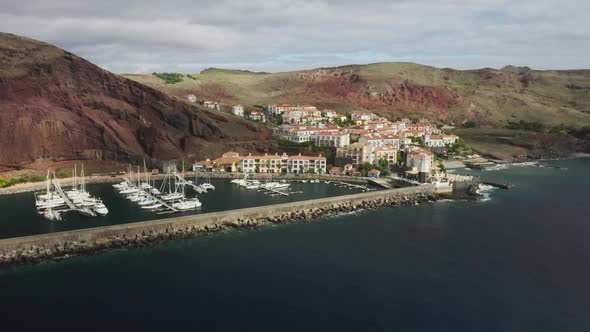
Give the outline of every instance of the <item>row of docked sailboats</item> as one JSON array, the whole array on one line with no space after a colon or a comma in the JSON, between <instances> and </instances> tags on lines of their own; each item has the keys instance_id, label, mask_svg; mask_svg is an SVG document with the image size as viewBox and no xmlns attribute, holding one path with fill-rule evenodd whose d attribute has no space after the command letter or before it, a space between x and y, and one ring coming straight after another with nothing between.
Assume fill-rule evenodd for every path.
<instances>
[{"instance_id":1,"label":"row of docked sailboats","mask_svg":"<svg viewBox=\"0 0 590 332\"><path fill-rule=\"evenodd\" d=\"M164 210L181 211L195 209L203 205L197 198L187 198L185 194L185 187L188 183L182 175L178 175L175 171L173 178L171 173L167 173L167 175L164 179L159 188L156 188L155 181L153 183L148 176L142 179L138 166L137 176L134 178L130 170L129 177L125 178L123 182L113 185L114 188L118 190L120 194L125 195L127 199L139 205L142 209L151 210ZM144 163L144 173L146 173Z\"/></svg>"},{"instance_id":2,"label":"row of docked sailboats","mask_svg":"<svg viewBox=\"0 0 590 332\"><path fill-rule=\"evenodd\" d=\"M46 190L44 193L40 192L35 194L35 205L37 212L47 219L50 220L55 220L57 221L62 220L61 214L67 207L65 199L61 197L59 193L51 188L51 180L52 178L49 170L48 169L46 180Z\"/></svg>"},{"instance_id":3,"label":"row of docked sailboats","mask_svg":"<svg viewBox=\"0 0 590 332\"><path fill-rule=\"evenodd\" d=\"M56 176L48 170L46 180L46 192L35 193L35 205L39 214L43 215L47 220L62 220L61 213L68 211L74 210L85 216L107 215L109 211L101 199L94 197L86 190L86 186L83 165L80 178L78 178L77 169L76 165L73 171L72 187L70 190L64 191L58 182Z\"/></svg>"},{"instance_id":4,"label":"row of docked sailboats","mask_svg":"<svg viewBox=\"0 0 590 332\"><path fill-rule=\"evenodd\" d=\"M77 169L75 165L73 182L71 190L64 192L68 198L76 207L81 214L88 216L92 216L99 215L104 216L110 212L100 198L93 197L86 189L84 170L83 164L82 166L80 178L78 178Z\"/></svg>"},{"instance_id":5,"label":"row of docked sailboats","mask_svg":"<svg viewBox=\"0 0 590 332\"><path fill-rule=\"evenodd\" d=\"M276 191L285 190L289 188L290 184L283 180L279 182L276 181L272 181L272 177L270 174L266 182L262 182L256 179L248 180L248 173L246 173L242 179L233 179L230 183L236 184L247 189L256 190L258 189L263 190L272 190Z\"/></svg>"}]
</instances>

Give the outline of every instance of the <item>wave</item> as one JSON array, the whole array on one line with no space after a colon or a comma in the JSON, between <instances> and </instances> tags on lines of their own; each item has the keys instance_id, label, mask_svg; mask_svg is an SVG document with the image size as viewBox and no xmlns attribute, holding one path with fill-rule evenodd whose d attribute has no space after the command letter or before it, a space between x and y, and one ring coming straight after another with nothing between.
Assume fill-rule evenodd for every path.
<instances>
[{"instance_id":1,"label":"wave","mask_svg":"<svg viewBox=\"0 0 590 332\"><path fill-rule=\"evenodd\" d=\"M508 168L508 165L506 164L497 164L497 165L490 167L485 168L484 171L496 171L503 170Z\"/></svg>"},{"instance_id":2,"label":"wave","mask_svg":"<svg viewBox=\"0 0 590 332\"><path fill-rule=\"evenodd\" d=\"M491 199L491 193L497 189L496 187L490 185L480 184L479 183L479 187L476 192L477 193L483 197L479 199L479 201L484 202L490 201Z\"/></svg>"},{"instance_id":3,"label":"wave","mask_svg":"<svg viewBox=\"0 0 590 332\"><path fill-rule=\"evenodd\" d=\"M540 166L537 164L540 162L536 161L531 161L527 162L523 162L509 164L512 166L521 167Z\"/></svg>"}]
</instances>

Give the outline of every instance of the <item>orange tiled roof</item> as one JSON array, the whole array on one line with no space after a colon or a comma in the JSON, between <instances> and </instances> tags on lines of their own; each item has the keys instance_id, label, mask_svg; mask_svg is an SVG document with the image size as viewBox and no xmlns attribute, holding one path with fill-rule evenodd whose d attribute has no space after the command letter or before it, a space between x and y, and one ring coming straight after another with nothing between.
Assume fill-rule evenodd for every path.
<instances>
[{"instance_id":1,"label":"orange tiled roof","mask_svg":"<svg viewBox=\"0 0 590 332\"><path fill-rule=\"evenodd\" d=\"M242 161L242 157L221 157L216 159L215 160L214 158L213 163L222 164L231 164Z\"/></svg>"}]
</instances>

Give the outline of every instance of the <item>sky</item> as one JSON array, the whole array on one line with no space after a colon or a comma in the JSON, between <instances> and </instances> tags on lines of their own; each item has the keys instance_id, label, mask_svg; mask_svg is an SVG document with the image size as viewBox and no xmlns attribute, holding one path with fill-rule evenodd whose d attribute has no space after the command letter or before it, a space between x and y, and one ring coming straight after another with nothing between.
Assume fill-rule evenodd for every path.
<instances>
[{"instance_id":1,"label":"sky","mask_svg":"<svg viewBox=\"0 0 590 332\"><path fill-rule=\"evenodd\" d=\"M108 70L119 73L181 72L196 73L206 68L213 67L273 72L352 64L383 62L412 62L441 67L468 69L487 67L500 68L509 64L540 69L565 69L590 68L590 0L287 0L172 0L162 1L140 0L19 0L0 0L0 31L18 34L48 42L81 56Z\"/></svg>"}]
</instances>

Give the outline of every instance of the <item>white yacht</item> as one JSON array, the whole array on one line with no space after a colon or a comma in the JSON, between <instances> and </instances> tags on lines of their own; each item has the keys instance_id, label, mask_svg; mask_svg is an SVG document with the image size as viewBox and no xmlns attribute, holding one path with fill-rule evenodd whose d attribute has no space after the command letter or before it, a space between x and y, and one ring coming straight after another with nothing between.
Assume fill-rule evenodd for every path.
<instances>
[{"instance_id":1,"label":"white yacht","mask_svg":"<svg viewBox=\"0 0 590 332\"><path fill-rule=\"evenodd\" d=\"M93 217L96 216L95 211L94 213L91 209L84 207L86 208L82 208L78 209L78 212L81 214L85 216L89 216Z\"/></svg>"},{"instance_id":2,"label":"white yacht","mask_svg":"<svg viewBox=\"0 0 590 332\"><path fill-rule=\"evenodd\" d=\"M146 198L146 199L139 201L138 204L139 205L141 206L152 205L158 202L157 200L149 198Z\"/></svg>"},{"instance_id":3,"label":"white yacht","mask_svg":"<svg viewBox=\"0 0 590 332\"><path fill-rule=\"evenodd\" d=\"M142 209L157 209L163 206L163 204L161 203L156 203L152 205L150 205L142 206Z\"/></svg>"},{"instance_id":4,"label":"white yacht","mask_svg":"<svg viewBox=\"0 0 590 332\"><path fill-rule=\"evenodd\" d=\"M125 181L122 182L117 184L113 184L112 186L116 189L124 189L129 187L128 183Z\"/></svg>"},{"instance_id":5,"label":"white yacht","mask_svg":"<svg viewBox=\"0 0 590 332\"><path fill-rule=\"evenodd\" d=\"M50 220L54 220L58 221L62 220L61 216L59 212L51 209L51 207L43 212L43 216L47 219Z\"/></svg>"},{"instance_id":6,"label":"white yacht","mask_svg":"<svg viewBox=\"0 0 590 332\"><path fill-rule=\"evenodd\" d=\"M201 187L202 188L206 190L215 190L215 187L210 183L204 183L200 185Z\"/></svg>"},{"instance_id":7,"label":"white yacht","mask_svg":"<svg viewBox=\"0 0 590 332\"><path fill-rule=\"evenodd\" d=\"M105 205L99 200L94 206L94 212L95 212L99 215L104 216L108 214L109 212L109 211Z\"/></svg>"},{"instance_id":8,"label":"white yacht","mask_svg":"<svg viewBox=\"0 0 590 332\"><path fill-rule=\"evenodd\" d=\"M248 181L247 185L244 187L247 189L258 189L262 185L260 181L256 180L251 180L253 181Z\"/></svg>"},{"instance_id":9,"label":"white yacht","mask_svg":"<svg viewBox=\"0 0 590 332\"><path fill-rule=\"evenodd\" d=\"M183 193L174 192L169 194L161 196L161 199L165 201L171 201L180 199L184 198L184 197Z\"/></svg>"},{"instance_id":10,"label":"white yacht","mask_svg":"<svg viewBox=\"0 0 590 332\"><path fill-rule=\"evenodd\" d=\"M186 200L179 202L174 203L173 202L172 207L178 210L188 210L195 209L201 206L203 204L196 198L193 199Z\"/></svg>"},{"instance_id":11,"label":"white yacht","mask_svg":"<svg viewBox=\"0 0 590 332\"><path fill-rule=\"evenodd\" d=\"M128 187L130 188L121 189L119 192L119 193L124 194L133 194L138 192L140 190L136 188Z\"/></svg>"}]
</instances>

